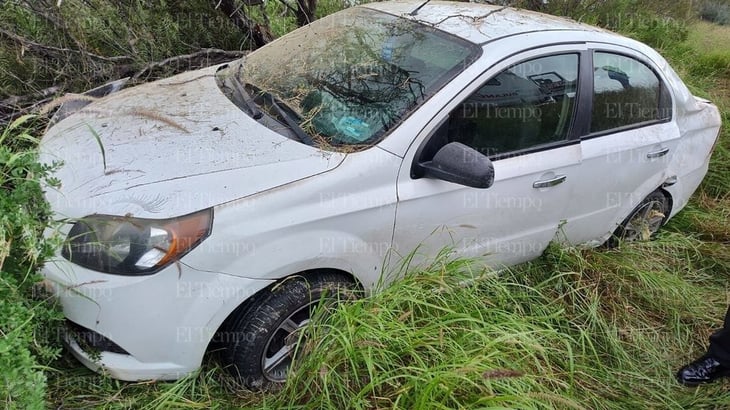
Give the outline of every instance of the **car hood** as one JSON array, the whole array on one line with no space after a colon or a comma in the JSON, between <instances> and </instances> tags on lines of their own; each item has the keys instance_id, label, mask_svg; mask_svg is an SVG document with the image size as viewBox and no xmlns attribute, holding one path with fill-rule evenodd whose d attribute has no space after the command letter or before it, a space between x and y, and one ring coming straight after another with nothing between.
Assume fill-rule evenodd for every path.
<instances>
[{"instance_id":1,"label":"car hood","mask_svg":"<svg viewBox=\"0 0 730 410\"><path fill-rule=\"evenodd\" d=\"M61 162L54 175L61 183L60 189L47 189L46 194L56 213L69 217L78 217L96 213L162 218L181 215L246 197L333 169L344 159L345 154L323 151L287 138L263 126L239 109L220 91L215 78L215 66L120 91L95 101L51 127L40 143L41 163Z\"/></svg>"}]
</instances>

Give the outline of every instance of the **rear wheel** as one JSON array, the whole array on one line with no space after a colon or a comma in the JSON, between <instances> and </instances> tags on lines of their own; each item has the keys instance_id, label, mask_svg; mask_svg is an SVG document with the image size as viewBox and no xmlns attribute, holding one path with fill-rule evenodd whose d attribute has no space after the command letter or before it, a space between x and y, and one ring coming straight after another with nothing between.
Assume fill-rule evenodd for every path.
<instances>
[{"instance_id":1,"label":"rear wheel","mask_svg":"<svg viewBox=\"0 0 730 410\"><path fill-rule=\"evenodd\" d=\"M244 386L255 389L266 389L278 387L286 380L299 339L301 330L308 324L315 310L319 308L328 308L338 301L355 298L357 285L347 276L334 273L322 273L313 275L291 277L258 295L244 306L235 311L229 319L226 328L227 339L222 358L231 372Z\"/></svg>"},{"instance_id":2,"label":"rear wheel","mask_svg":"<svg viewBox=\"0 0 730 410\"><path fill-rule=\"evenodd\" d=\"M625 220L621 223L608 243L609 246L616 246L621 241L630 242L634 241L647 240L654 236L666 221L669 215L669 199L660 191L654 191L638 204Z\"/></svg>"}]
</instances>

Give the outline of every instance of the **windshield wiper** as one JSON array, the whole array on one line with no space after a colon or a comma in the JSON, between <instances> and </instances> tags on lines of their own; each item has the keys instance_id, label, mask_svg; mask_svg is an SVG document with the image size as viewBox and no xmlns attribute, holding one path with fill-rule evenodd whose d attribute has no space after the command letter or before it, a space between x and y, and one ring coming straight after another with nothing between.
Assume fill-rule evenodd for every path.
<instances>
[{"instance_id":1,"label":"windshield wiper","mask_svg":"<svg viewBox=\"0 0 730 410\"><path fill-rule=\"evenodd\" d=\"M240 74L243 63L238 66L237 74L228 77L235 89L239 94L243 100L244 103L249 110L252 116L252 118L258 121L263 117L263 113L259 110L249 93L246 91L244 86L240 79Z\"/></svg>"},{"instance_id":2,"label":"windshield wiper","mask_svg":"<svg viewBox=\"0 0 730 410\"><path fill-rule=\"evenodd\" d=\"M304 131L290 112L288 108L286 109L277 103L275 96L269 92L264 91L260 91L261 94L267 97L271 106L277 115L283 119L286 124L303 144L312 146L315 145L313 139ZM285 104L282 101L281 104Z\"/></svg>"}]
</instances>

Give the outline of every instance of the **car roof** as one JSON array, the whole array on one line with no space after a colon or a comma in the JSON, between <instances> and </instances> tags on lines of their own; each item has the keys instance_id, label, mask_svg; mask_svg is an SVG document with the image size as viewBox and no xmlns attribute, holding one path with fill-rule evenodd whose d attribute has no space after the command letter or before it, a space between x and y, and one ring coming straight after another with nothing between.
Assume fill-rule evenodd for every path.
<instances>
[{"instance_id":1,"label":"car roof","mask_svg":"<svg viewBox=\"0 0 730 410\"><path fill-rule=\"evenodd\" d=\"M363 6L429 25L458 36L477 44L484 44L497 39L525 33L549 31L576 31L609 33L605 30L569 19L525 10L478 3L470 3L432 0L425 4L425 0L406 0L377 3L369 3ZM415 16L409 14L422 5Z\"/></svg>"},{"instance_id":2,"label":"car roof","mask_svg":"<svg viewBox=\"0 0 730 410\"><path fill-rule=\"evenodd\" d=\"M485 4L435 0L397 0L391 1L367 3L361 6L377 10L432 26L480 45L485 45L496 40L522 35L531 37L542 32L552 32L552 42L600 42L618 45L630 48L646 56L665 76L670 86L673 90L678 111L691 112L699 110L697 101L665 59L657 52L649 46L605 29L577 22L567 18L508 7ZM420 7L415 16L410 14Z\"/></svg>"}]
</instances>

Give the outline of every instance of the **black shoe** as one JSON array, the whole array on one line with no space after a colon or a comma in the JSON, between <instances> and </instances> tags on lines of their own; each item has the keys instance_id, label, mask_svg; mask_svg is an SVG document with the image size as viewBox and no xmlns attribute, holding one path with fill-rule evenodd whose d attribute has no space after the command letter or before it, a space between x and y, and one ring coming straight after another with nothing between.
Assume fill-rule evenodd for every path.
<instances>
[{"instance_id":1,"label":"black shoe","mask_svg":"<svg viewBox=\"0 0 730 410\"><path fill-rule=\"evenodd\" d=\"M711 355L705 355L681 368L676 375L678 382L686 386L696 386L700 384L710 383L722 377L730 376L730 368L726 367L721 364Z\"/></svg>"}]
</instances>

